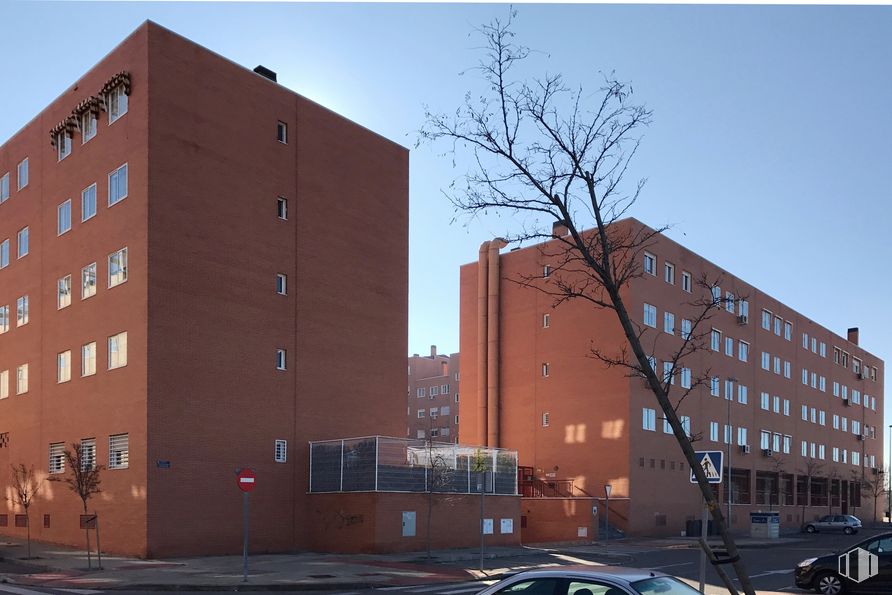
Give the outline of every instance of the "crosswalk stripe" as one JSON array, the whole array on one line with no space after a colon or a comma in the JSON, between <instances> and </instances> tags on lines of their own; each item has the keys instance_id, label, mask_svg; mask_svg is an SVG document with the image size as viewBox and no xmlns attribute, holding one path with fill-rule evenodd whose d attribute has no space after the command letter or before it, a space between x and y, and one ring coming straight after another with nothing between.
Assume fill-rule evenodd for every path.
<instances>
[{"instance_id":1,"label":"crosswalk stripe","mask_svg":"<svg viewBox=\"0 0 892 595\"><path fill-rule=\"evenodd\" d=\"M59 588L54 590L62 591L68 593L72 593L76 595L99 595L103 591L87 589L65 588Z\"/></svg>"},{"instance_id":2,"label":"crosswalk stripe","mask_svg":"<svg viewBox=\"0 0 892 595\"><path fill-rule=\"evenodd\" d=\"M418 585L410 585L406 586L386 587L377 588L376 590L379 591L391 591L411 589Z\"/></svg>"}]
</instances>

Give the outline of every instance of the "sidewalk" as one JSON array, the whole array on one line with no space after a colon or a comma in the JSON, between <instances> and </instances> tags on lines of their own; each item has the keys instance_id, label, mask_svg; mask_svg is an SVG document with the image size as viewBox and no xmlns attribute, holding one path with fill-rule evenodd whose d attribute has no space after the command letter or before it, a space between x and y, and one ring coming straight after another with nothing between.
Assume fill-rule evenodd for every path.
<instances>
[{"instance_id":1,"label":"sidewalk","mask_svg":"<svg viewBox=\"0 0 892 595\"><path fill-rule=\"evenodd\" d=\"M155 560L145 560L115 556L103 556L101 571L94 555L92 560L93 570L88 570L86 553L67 547L32 542L32 555L35 559L25 560L25 543L10 540L0 543L0 580L14 584L57 588L159 590L349 590L493 579L504 573L563 563L574 563L573 553L585 554L602 564L621 564L628 561L631 554L657 549L698 547L694 538L656 538L652 539L627 539L595 544L557 544L538 547L493 547L486 550L483 572L479 571L479 550L465 549L433 551L430 560L423 551L399 554L357 555L305 553L250 556L248 562L248 583L242 582L242 558L238 556L221 556ZM740 548L780 546L803 540L790 537L773 540L758 540L742 537L737 542ZM530 557L554 554L560 549L553 563L543 563Z\"/></svg>"}]
</instances>

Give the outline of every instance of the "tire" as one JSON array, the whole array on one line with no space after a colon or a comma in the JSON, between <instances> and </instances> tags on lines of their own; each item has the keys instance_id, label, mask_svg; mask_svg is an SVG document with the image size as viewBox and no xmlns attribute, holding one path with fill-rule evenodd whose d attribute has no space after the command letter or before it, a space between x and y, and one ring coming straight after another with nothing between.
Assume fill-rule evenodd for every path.
<instances>
[{"instance_id":1,"label":"tire","mask_svg":"<svg viewBox=\"0 0 892 595\"><path fill-rule=\"evenodd\" d=\"M844 529L844 533L847 535L851 535L855 533L855 530L851 527L845 527Z\"/></svg>"},{"instance_id":2,"label":"tire","mask_svg":"<svg viewBox=\"0 0 892 595\"><path fill-rule=\"evenodd\" d=\"M807 525L805 529L807 533L815 533L817 532L816 528L812 525Z\"/></svg>"},{"instance_id":3,"label":"tire","mask_svg":"<svg viewBox=\"0 0 892 595\"><path fill-rule=\"evenodd\" d=\"M845 592L845 586L840 576L832 572L826 572L819 575L815 578L813 583L815 591L822 595L840 595Z\"/></svg>"}]
</instances>

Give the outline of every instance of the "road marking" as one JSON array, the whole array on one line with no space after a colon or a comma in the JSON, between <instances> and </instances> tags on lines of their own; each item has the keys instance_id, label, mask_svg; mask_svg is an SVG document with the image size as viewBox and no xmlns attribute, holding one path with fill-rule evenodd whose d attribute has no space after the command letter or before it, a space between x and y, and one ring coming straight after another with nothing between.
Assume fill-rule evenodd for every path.
<instances>
[{"instance_id":1,"label":"road marking","mask_svg":"<svg viewBox=\"0 0 892 595\"><path fill-rule=\"evenodd\" d=\"M659 566L652 566L647 568L654 570L658 570L673 567L692 565L694 562L686 562L684 563L678 563Z\"/></svg>"},{"instance_id":2,"label":"road marking","mask_svg":"<svg viewBox=\"0 0 892 595\"><path fill-rule=\"evenodd\" d=\"M779 570L767 571L762 573L748 576L751 579L758 578L771 575L786 574L794 573L792 569L785 569ZM739 581L739 578L734 578L733 581Z\"/></svg>"},{"instance_id":3,"label":"road marking","mask_svg":"<svg viewBox=\"0 0 892 595\"><path fill-rule=\"evenodd\" d=\"M337 593L333 595L358 595L359 593L358 591L352 591L354 592L349 592ZM91 594L86 594L89 595Z\"/></svg>"},{"instance_id":4,"label":"road marking","mask_svg":"<svg viewBox=\"0 0 892 595\"><path fill-rule=\"evenodd\" d=\"M439 595L455 595L461 593L466 593L474 591L475 592L481 591L486 586L480 585L475 585L477 586L467 588L459 589L448 591L444 591Z\"/></svg>"},{"instance_id":5,"label":"road marking","mask_svg":"<svg viewBox=\"0 0 892 595\"><path fill-rule=\"evenodd\" d=\"M8 584L0 584L0 591L11 593L15 595L46 595L46 593L42 591L35 590L22 588L13 586Z\"/></svg>"},{"instance_id":6,"label":"road marking","mask_svg":"<svg viewBox=\"0 0 892 595\"><path fill-rule=\"evenodd\" d=\"M427 587L423 588L413 589L412 588L413 592L420 593L435 591L445 588L454 587L468 587L472 585L478 586L480 585L476 582L465 582L461 583L447 584L443 583L432 587ZM471 590L469 589L461 589L464 590Z\"/></svg>"},{"instance_id":7,"label":"road marking","mask_svg":"<svg viewBox=\"0 0 892 595\"><path fill-rule=\"evenodd\" d=\"M72 593L76 595L99 595L103 591L86 589L64 588L57 588L54 590L63 591L68 593Z\"/></svg>"},{"instance_id":8,"label":"road marking","mask_svg":"<svg viewBox=\"0 0 892 595\"><path fill-rule=\"evenodd\" d=\"M569 562L574 564L578 564L590 566L603 566L603 564L575 557L562 554L548 554L552 557Z\"/></svg>"},{"instance_id":9,"label":"road marking","mask_svg":"<svg viewBox=\"0 0 892 595\"><path fill-rule=\"evenodd\" d=\"M375 590L382 591L390 591L410 589L418 585L409 585L407 586L385 587L378 588Z\"/></svg>"}]
</instances>

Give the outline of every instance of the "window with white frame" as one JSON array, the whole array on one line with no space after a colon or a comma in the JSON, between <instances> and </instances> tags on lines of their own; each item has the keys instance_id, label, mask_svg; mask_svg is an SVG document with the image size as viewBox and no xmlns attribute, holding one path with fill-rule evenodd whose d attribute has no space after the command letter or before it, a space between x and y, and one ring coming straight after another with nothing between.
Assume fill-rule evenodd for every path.
<instances>
[{"instance_id":1,"label":"window with white frame","mask_svg":"<svg viewBox=\"0 0 892 595\"><path fill-rule=\"evenodd\" d=\"M450 385L448 384L444 384L440 386L441 392L441 394L446 395L450 394Z\"/></svg>"},{"instance_id":2,"label":"window with white frame","mask_svg":"<svg viewBox=\"0 0 892 595\"><path fill-rule=\"evenodd\" d=\"M847 455L848 451L844 449L841 449L841 462L843 463L847 463Z\"/></svg>"},{"instance_id":3,"label":"window with white frame","mask_svg":"<svg viewBox=\"0 0 892 595\"><path fill-rule=\"evenodd\" d=\"M861 433L861 425L860 421L856 420L852 420L851 428L851 432L856 435L862 434Z\"/></svg>"},{"instance_id":4,"label":"window with white frame","mask_svg":"<svg viewBox=\"0 0 892 595\"><path fill-rule=\"evenodd\" d=\"M49 457L48 470L50 474L59 474L64 472L65 468L65 447L63 442L49 443Z\"/></svg>"},{"instance_id":5,"label":"window with white frame","mask_svg":"<svg viewBox=\"0 0 892 595\"><path fill-rule=\"evenodd\" d=\"M841 431L846 432L848 432L848 419L845 417L841 417L840 422L840 427Z\"/></svg>"},{"instance_id":6,"label":"window with white frame","mask_svg":"<svg viewBox=\"0 0 892 595\"><path fill-rule=\"evenodd\" d=\"M91 342L86 344L82 345L81 370L81 376L84 377L94 375L96 372L96 361L97 357L96 352L96 342Z\"/></svg>"},{"instance_id":7,"label":"window with white frame","mask_svg":"<svg viewBox=\"0 0 892 595\"><path fill-rule=\"evenodd\" d=\"M760 432L760 449L770 449L771 432L762 430Z\"/></svg>"},{"instance_id":8,"label":"window with white frame","mask_svg":"<svg viewBox=\"0 0 892 595\"><path fill-rule=\"evenodd\" d=\"M644 430L651 431L655 431L656 424L655 423L656 417L656 413L654 409L650 408L643 408L642 413L642 426Z\"/></svg>"},{"instance_id":9,"label":"window with white frame","mask_svg":"<svg viewBox=\"0 0 892 595\"><path fill-rule=\"evenodd\" d=\"M668 418L663 417L663 433L667 434L671 434L673 433L670 422L669 422Z\"/></svg>"},{"instance_id":10,"label":"window with white frame","mask_svg":"<svg viewBox=\"0 0 892 595\"><path fill-rule=\"evenodd\" d=\"M664 331L665 333L674 335L675 326L675 317L673 313L666 311L664 314Z\"/></svg>"},{"instance_id":11,"label":"window with white frame","mask_svg":"<svg viewBox=\"0 0 892 595\"><path fill-rule=\"evenodd\" d=\"M70 381L71 377L71 350L67 350L57 354L57 383L64 383Z\"/></svg>"},{"instance_id":12,"label":"window with white frame","mask_svg":"<svg viewBox=\"0 0 892 595\"><path fill-rule=\"evenodd\" d=\"M57 151L57 160L61 161L71 154L72 148L72 140L71 135L67 132L63 131L58 133L57 133L55 138Z\"/></svg>"},{"instance_id":13,"label":"window with white frame","mask_svg":"<svg viewBox=\"0 0 892 595\"><path fill-rule=\"evenodd\" d=\"M726 379L724 383L724 399L733 401L734 397L734 389L733 380Z\"/></svg>"},{"instance_id":14,"label":"window with white frame","mask_svg":"<svg viewBox=\"0 0 892 595\"><path fill-rule=\"evenodd\" d=\"M710 390L711 395L716 397L720 396L720 379L717 377L711 377Z\"/></svg>"},{"instance_id":15,"label":"window with white frame","mask_svg":"<svg viewBox=\"0 0 892 595\"><path fill-rule=\"evenodd\" d=\"M808 384L808 370L804 368L802 370L802 374L801 381L802 379L802 384L807 386Z\"/></svg>"},{"instance_id":16,"label":"window with white frame","mask_svg":"<svg viewBox=\"0 0 892 595\"><path fill-rule=\"evenodd\" d=\"M740 446L744 446L748 444L747 439L747 428L743 427L738 427L737 438L737 444Z\"/></svg>"},{"instance_id":17,"label":"window with white frame","mask_svg":"<svg viewBox=\"0 0 892 595\"><path fill-rule=\"evenodd\" d=\"M420 398L426 396L426 392L425 388L421 387L423 388L417 388L416 392L416 396Z\"/></svg>"},{"instance_id":18,"label":"window with white frame","mask_svg":"<svg viewBox=\"0 0 892 595\"><path fill-rule=\"evenodd\" d=\"M761 392L760 395L761 409L768 411L770 407L770 397L769 393L765 392Z\"/></svg>"},{"instance_id":19,"label":"window with white frame","mask_svg":"<svg viewBox=\"0 0 892 595\"><path fill-rule=\"evenodd\" d=\"M65 277L61 278L57 281L57 309L65 308L71 304L71 275L66 275Z\"/></svg>"},{"instance_id":20,"label":"window with white frame","mask_svg":"<svg viewBox=\"0 0 892 595\"><path fill-rule=\"evenodd\" d=\"M16 395L27 393L29 389L29 364L25 363L16 367Z\"/></svg>"},{"instance_id":21,"label":"window with white frame","mask_svg":"<svg viewBox=\"0 0 892 595\"><path fill-rule=\"evenodd\" d=\"M777 337L781 335L782 325L782 320L779 316L775 316L774 319L774 333Z\"/></svg>"},{"instance_id":22,"label":"window with white frame","mask_svg":"<svg viewBox=\"0 0 892 595\"><path fill-rule=\"evenodd\" d=\"M689 293L692 292L692 277L689 272L683 271L682 274L682 290Z\"/></svg>"},{"instance_id":23,"label":"window with white frame","mask_svg":"<svg viewBox=\"0 0 892 595\"><path fill-rule=\"evenodd\" d=\"M107 93L106 98L106 102L108 113L108 124L110 125L127 113L129 100L124 85L119 85Z\"/></svg>"},{"instance_id":24,"label":"window with white frame","mask_svg":"<svg viewBox=\"0 0 892 595\"><path fill-rule=\"evenodd\" d=\"M842 385L841 388L841 398L845 400L849 399L848 398L848 388L846 385Z\"/></svg>"},{"instance_id":25,"label":"window with white frame","mask_svg":"<svg viewBox=\"0 0 892 595\"><path fill-rule=\"evenodd\" d=\"M4 202L9 199L10 194L9 187L9 171L0 178L0 205Z\"/></svg>"},{"instance_id":26,"label":"window with white frame","mask_svg":"<svg viewBox=\"0 0 892 595\"><path fill-rule=\"evenodd\" d=\"M438 396L439 394L439 385L434 385L429 387L428 392L430 397Z\"/></svg>"},{"instance_id":27,"label":"window with white frame","mask_svg":"<svg viewBox=\"0 0 892 595\"><path fill-rule=\"evenodd\" d=\"M673 264L664 261L664 281L670 284L675 284L675 268Z\"/></svg>"},{"instance_id":28,"label":"window with white frame","mask_svg":"<svg viewBox=\"0 0 892 595\"><path fill-rule=\"evenodd\" d=\"M549 328L550 326L550 314L543 314L542 323L542 327L545 328Z\"/></svg>"},{"instance_id":29,"label":"window with white frame","mask_svg":"<svg viewBox=\"0 0 892 595\"><path fill-rule=\"evenodd\" d=\"M784 361L784 377L788 379L792 378L791 377L791 363L788 361Z\"/></svg>"},{"instance_id":30,"label":"window with white frame","mask_svg":"<svg viewBox=\"0 0 892 595\"><path fill-rule=\"evenodd\" d=\"M691 418L688 416L681 416L680 418L681 424L686 436L690 437L692 436L691 431Z\"/></svg>"},{"instance_id":31,"label":"window with white frame","mask_svg":"<svg viewBox=\"0 0 892 595\"><path fill-rule=\"evenodd\" d=\"M275 439L274 459L276 463L283 463L287 462L287 440L281 439Z\"/></svg>"},{"instance_id":32,"label":"window with white frame","mask_svg":"<svg viewBox=\"0 0 892 595\"><path fill-rule=\"evenodd\" d=\"M122 332L108 337L108 368L109 370L127 366L127 332Z\"/></svg>"},{"instance_id":33,"label":"window with white frame","mask_svg":"<svg viewBox=\"0 0 892 595\"><path fill-rule=\"evenodd\" d=\"M5 268L9 265L9 247L10 243L8 238L1 241L0 244L0 269Z\"/></svg>"},{"instance_id":34,"label":"window with white frame","mask_svg":"<svg viewBox=\"0 0 892 595\"><path fill-rule=\"evenodd\" d=\"M655 256L647 252L644 252L644 261L643 259L644 272L656 276L656 260Z\"/></svg>"},{"instance_id":35,"label":"window with white frame","mask_svg":"<svg viewBox=\"0 0 892 595\"><path fill-rule=\"evenodd\" d=\"M108 174L108 206L110 207L123 200L128 196L128 165L125 163L115 170Z\"/></svg>"},{"instance_id":36,"label":"window with white frame","mask_svg":"<svg viewBox=\"0 0 892 595\"><path fill-rule=\"evenodd\" d=\"M83 267L81 272L82 282L82 290L81 299L86 299L96 294L97 266L95 262Z\"/></svg>"},{"instance_id":37,"label":"window with white frame","mask_svg":"<svg viewBox=\"0 0 892 595\"><path fill-rule=\"evenodd\" d=\"M811 383L810 384L811 388L817 388L817 375L815 372L811 372L810 379L811 379Z\"/></svg>"},{"instance_id":38,"label":"window with white frame","mask_svg":"<svg viewBox=\"0 0 892 595\"><path fill-rule=\"evenodd\" d=\"M549 412L543 412L541 418L542 427L548 427L550 423L550 416Z\"/></svg>"},{"instance_id":39,"label":"window with white frame","mask_svg":"<svg viewBox=\"0 0 892 595\"><path fill-rule=\"evenodd\" d=\"M418 439L424 439L426 435L426 434L425 430L421 429L418 429L416 435Z\"/></svg>"},{"instance_id":40,"label":"window with white frame","mask_svg":"<svg viewBox=\"0 0 892 595\"><path fill-rule=\"evenodd\" d=\"M721 307L722 301L722 294L720 286L712 286L711 290L713 303L717 307Z\"/></svg>"},{"instance_id":41,"label":"window with white frame","mask_svg":"<svg viewBox=\"0 0 892 595\"><path fill-rule=\"evenodd\" d=\"M770 331L771 327L772 314L767 310L763 309L761 315L761 325L763 329Z\"/></svg>"},{"instance_id":42,"label":"window with white frame","mask_svg":"<svg viewBox=\"0 0 892 595\"><path fill-rule=\"evenodd\" d=\"M22 190L28 185L29 181L29 162L28 158L26 158L17 165L17 190Z\"/></svg>"},{"instance_id":43,"label":"window with white frame","mask_svg":"<svg viewBox=\"0 0 892 595\"><path fill-rule=\"evenodd\" d=\"M819 376L818 381L818 387L820 391L825 392L826 392L826 378L823 376Z\"/></svg>"},{"instance_id":44,"label":"window with white frame","mask_svg":"<svg viewBox=\"0 0 892 595\"><path fill-rule=\"evenodd\" d=\"M279 143L287 144L287 124L281 121L277 121L277 139Z\"/></svg>"},{"instance_id":45,"label":"window with white frame","mask_svg":"<svg viewBox=\"0 0 892 595\"><path fill-rule=\"evenodd\" d=\"M748 404L748 390L747 386L738 383L738 402L741 404Z\"/></svg>"},{"instance_id":46,"label":"window with white frame","mask_svg":"<svg viewBox=\"0 0 892 595\"><path fill-rule=\"evenodd\" d=\"M17 327L23 326L29 322L29 296L25 295L18 298L16 303L17 307Z\"/></svg>"},{"instance_id":47,"label":"window with white frame","mask_svg":"<svg viewBox=\"0 0 892 595\"><path fill-rule=\"evenodd\" d=\"M770 354L766 352L761 352L761 366L763 370L770 370Z\"/></svg>"},{"instance_id":48,"label":"window with white frame","mask_svg":"<svg viewBox=\"0 0 892 595\"><path fill-rule=\"evenodd\" d=\"M789 321L784 321L784 338L788 341L792 341L792 323Z\"/></svg>"},{"instance_id":49,"label":"window with white frame","mask_svg":"<svg viewBox=\"0 0 892 595\"><path fill-rule=\"evenodd\" d=\"M647 356L648 363L652 371L656 372L656 358L653 356Z\"/></svg>"},{"instance_id":50,"label":"window with white frame","mask_svg":"<svg viewBox=\"0 0 892 595\"><path fill-rule=\"evenodd\" d=\"M710 342L710 346L713 351L718 352L721 350L721 340L722 334L720 330L714 328L711 329Z\"/></svg>"},{"instance_id":51,"label":"window with white frame","mask_svg":"<svg viewBox=\"0 0 892 595\"><path fill-rule=\"evenodd\" d=\"M287 370L287 354L285 349L279 348L276 351L276 370Z\"/></svg>"},{"instance_id":52,"label":"window with white frame","mask_svg":"<svg viewBox=\"0 0 892 595\"><path fill-rule=\"evenodd\" d=\"M819 425L825 426L826 424L826 415L825 411L821 410L820 409L818 417L818 421Z\"/></svg>"},{"instance_id":53,"label":"window with white frame","mask_svg":"<svg viewBox=\"0 0 892 595\"><path fill-rule=\"evenodd\" d=\"M748 362L749 343L743 341L739 341L738 346L738 359L743 362Z\"/></svg>"},{"instance_id":54,"label":"window with white frame","mask_svg":"<svg viewBox=\"0 0 892 595\"><path fill-rule=\"evenodd\" d=\"M822 341L822 342L819 343L819 355L826 358L827 355L826 350L826 343Z\"/></svg>"},{"instance_id":55,"label":"window with white frame","mask_svg":"<svg viewBox=\"0 0 892 595\"><path fill-rule=\"evenodd\" d=\"M726 311L731 312L729 313L734 313L735 309L735 300L733 292L725 292L725 305Z\"/></svg>"},{"instance_id":56,"label":"window with white frame","mask_svg":"<svg viewBox=\"0 0 892 595\"><path fill-rule=\"evenodd\" d=\"M812 442L810 444L810 457L812 458L816 458L816 443Z\"/></svg>"},{"instance_id":57,"label":"window with white frame","mask_svg":"<svg viewBox=\"0 0 892 595\"><path fill-rule=\"evenodd\" d=\"M813 336L811 339L811 349L812 353L817 353L817 339Z\"/></svg>"},{"instance_id":58,"label":"window with white frame","mask_svg":"<svg viewBox=\"0 0 892 595\"><path fill-rule=\"evenodd\" d=\"M113 253L108 256L108 288L111 288L127 281L128 275L128 249L125 247Z\"/></svg>"},{"instance_id":59,"label":"window with white frame","mask_svg":"<svg viewBox=\"0 0 892 595\"><path fill-rule=\"evenodd\" d=\"M808 349L809 339L809 335L806 333L802 333L802 347L807 350Z\"/></svg>"},{"instance_id":60,"label":"window with white frame","mask_svg":"<svg viewBox=\"0 0 892 595\"><path fill-rule=\"evenodd\" d=\"M801 408L801 412L802 420L804 421L808 421L808 406L806 405L802 405Z\"/></svg>"},{"instance_id":61,"label":"window with white frame","mask_svg":"<svg viewBox=\"0 0 892 595\"><path fill-rule=\"evenodd\" d=\"M439 408L437 407L433 407L429 409L429 415L431 419L437 419L439 415Z\"/></svg>"},{"instance_id":62,"label":"window with white frame","mask_svg":"<svg viewBox=\"0 0 892 595\"><path fill-rule=\"evenodd\" d=\"M10 322L9 305L0 306L0 334L8 332L10 327Z\"/></svg>"},{"instance_id":63,"label":"window with white frame","mask_svg":"<svg viewBox=\"0 0 892 595\"><path fill-rule=\"evenodd\" d=\"M690 368L682 367L681 372L680 382L682 388L691 388L691 372Z\"/></svg>"},{"instance_id":64,"label":"window with white frame","mask_svg":"<svg viewBox=\"0 0 892 595\"><path fill-rule=\"evenodd\" d=\"M96 215L97 209L97 186L95 183L82 190L81 197L81 214L82 222L89 220Z\"/></svg>"},{"instance_id":65,"label":"window with white frame","mask_svg":"<svg viewBox=\"0 0 892 595\"><path fill-rule=\"evenodd\" d=\"M278 219L283 220L287 220L288 216L288 209L287 204L288 202L286 198L279 196L281 197L277 197L277 215Z\"/></svg>"},{"instance_id":66,"label":"window with white frame","mask_svg":"<svg viewBox=\"0 0 892 595\"><path fill-rule=\"evenodd\" d=\"M664 362L663 367L663 382L673 384L675 383L675 379L673 371L673 366L672 362Z\"/></svg>"},{"instance_id":67,"label":"window with white frame","mask_svg":"<svg viewBox=\"0 0 892 595\"><path fill-rule=\"evenodd\" d=\"M80 453L80 463L82 471L87 471L96 468L96 443L95 438L85 438L80 441L79 447Z\"/></svg>"},{"instance_id":68,"label":"window with white frame","mask_svg":"<svg viewBox=\"0 0 892 595\"><path fill-rule=\"evenodd\" d=\"M718 442L719 426L718 422L710 422L710 440L714 442Z\"/></svg>"},{"instance_id":69,"label":"window with white frame","mask_svg":"<svg viewBox=\"0 0 892 595\"><path fill-rule=\"evenodd\" d=\"M17 232L17 258L21 258L25 256L29 253L29 227L25 227Z\"/></svg>"},{"instance_id":70,"label":"window with white frame","mask_svg":"<svg viewBox=\"0 0 892 595\"><path fill-rule=\"evenodd\" d=\"M0 399L5 399L9 397L9 370L2 370L0 373Z\"/></svg>"},{"instance_id":71,"label":"window with white frame","mask_svg":"<svg viewBox=\"0 0 892 595\"><path fill-rule=\"evenodd\" d=\"M656 328L656 319L657 315L655 306L645 303L643 308L644 312L643 319L644 324L651 327Z\"/></svg>"},{"instance_id":72,"label":"window with white frame","mask_svg":"<svg viewBox=\"0 0 892 595\"><path fill-rule=\"evenodd\" d=\"M734 338L726 336L725 339L725 355L730 357L734 357Z\"/></svg>"},{"instance_id":73,"label":"window with white frame","mask_svg":"<svg viewBox=\"0 0 892 595\"><path fill-rule=\"evenodd\" d=\"M831 451L831 458L833 462L839 462L839 448L837 447L833 447Z\"/></svg>"},{"instance_id":74,"label":"window with white frame","mask_svg":"<svg viewBox=\"0 0 892 595\"><path fill-rule=\"evenodd\" d=\"M802 441L801 444L801 456L806 457L808 456L808 445L807 441Z\"/></svg>"},{"instance_id":75,"label":"window with white frame","mask_svg":"<svg viewBox=\"0 0 892 595\"><path fill-rule=\"evenodd\" d=\"M125 469L129 467L129 434L125 434L109 435L109 458L108 469Z\"/></svg>"},{"instance_id":76,"label":"window with white frame","mask_svg":"<svg viewBox=\"0 0 892 595\"><path fill-rule=\"evenodd\" d=\"M691 335L692 331L692 322L687 319L682 319L681 324L681 337L684 339L689 339Z\"/></svg>"},{"instance_id":77,"label":"window with white frame","mask_svg":"<svg viewBox=\"0 0 892 595\"><path fill-rule=\"evenodd\" d=\"M775 374L780 375L781 373L781 360L779 356L773 356L773 371Z\"/></svg>"},{"instance_id":78,"label":"window with white frame","mask_svg":"<svg viewBox=\"0 0 892 595\"><path fill-rule=\"evenodd\" d=\"M82 136L82 144L84 144L90 140L96 135L97 129L97 121L96 114L89 110L80 115L80 124Z\"/></svg>"},{"instance_id":79,"label":"window with white frame","mask_svg":"<svg viewBox=\"0 0 892 595\"><path fill-rule=\"evenodd\" d=\"M781 401L780 397L775 395L772 400L772 409L774 413L779 414L780 414L780 401Z\"/></svg>"},{"instance_id":80,"label":"window with white frame","mask_svg":"<svg viewBox=\"0 0 892 595\"><path fill-rule=\"evenodd\" d=\"M278 294L283 295L287 295L287 276L281 273L277 273L276 278L276 290Z\"/></svg>"},{"instance_id":81,"label":"window with white frame","mask_svg":"<svg viewBox=\"0 0 892 595\"><path fill-rule=\"evenodd\" d=\"M777 433L773 433L772 438L772 450L775 452L780 452L781 446L781 434Z\"/></svg>"},{"instance_id":82,"label":"window with white frame","mask_svg":"<svg viewBox=\"0 0 892 595\"><path fill-rule=\"evenodd\" d=\"M744 299L739 299L738 303L739 307L739 313L744 319L748 319L748 301Z\"/></svg>"},{"instance_id":83,"label":"window with white frame","mask_svg":"<svg viewBox=\"0 0 892 595\"><path fill-rule=\"evenodd\" d=\"M547 278L550 277L551 269L552 268L548 265L544 265L543 268L543 278Z\"/></svg>"},{"instance_id":84,"label":"window with white frame","mask_svg":"<svg viewBox=\"0 0 892 595\"><path fill-rule=\"evenodd\" d=\"M817 423L817 412L816 408L812 407L810 411L811 415L810 414L810 419L811 423Z\"/></svg>"},{"instance_id":85,"label":"window with white frame","mask_svg":"<svg viewBox=\"0 0 892 595\"><path fill-rule=\"evenodd\" d=\"M851 457L850 457L852 465L856 466L860 465L860 453L857 451L852 450L854 451L851 451Z\"/></svg>"},{"instance_id":86,"label":"window with white frame","mask_svg":"<svg viewBox=\"0 0 892 595\"><path fill-rule=\"evenodd\" d=\"M784 435L783 438L783 454L790 454L791 448L792 436Z\"/></svg>"},{"instance_id":87,"label":"window with white frame","mask_svg":"<svg viewBox=\"0 0 892 595\"><path fill-rule=\"evenodd\" d=\"M788 399L783 399L783 415L786 416L790 416L790 400Z\"/></svg>"},{"instance_id":88,"label":"window with white frame","mask_svg":"<svg viewBox=\"0 0 892 595\"><path fill-rule=\"evenodd\" d=\"M545 362L543 362L541 368L543 378L544 377L548 377L549 375L549 363Z\"/></svg>"}]
</instances>

